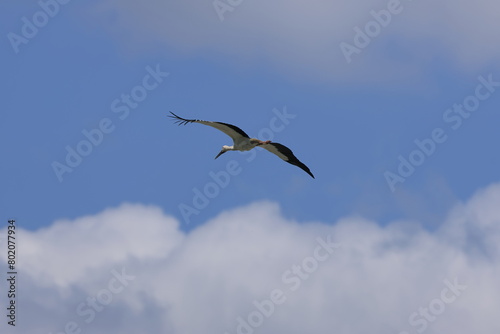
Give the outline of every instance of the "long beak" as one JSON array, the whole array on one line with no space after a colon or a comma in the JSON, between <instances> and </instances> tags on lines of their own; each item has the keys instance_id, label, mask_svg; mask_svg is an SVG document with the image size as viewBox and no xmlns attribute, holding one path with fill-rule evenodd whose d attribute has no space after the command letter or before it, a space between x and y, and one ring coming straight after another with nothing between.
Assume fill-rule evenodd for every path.
<instances>
[{"instance_id":1,"label":"long beak","mask_svg":"<svg viewBox=\"0 0 500 334\"><path fill-rule=\"evenodd\" d=\"M220 151L215 158L216 159L222 155L223 154L227 152L227 151L223 149L223 150Z\"/></svg>"}]
</instances>

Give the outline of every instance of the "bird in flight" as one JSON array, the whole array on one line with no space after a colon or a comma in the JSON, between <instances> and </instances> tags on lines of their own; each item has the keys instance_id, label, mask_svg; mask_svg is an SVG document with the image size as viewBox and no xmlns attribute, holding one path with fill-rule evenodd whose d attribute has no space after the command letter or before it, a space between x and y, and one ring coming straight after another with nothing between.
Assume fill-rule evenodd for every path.
<instances>
[{"instance_id":1,"label":"bird in flight","mask_svg":"<svg viewBox=\"0 0 500 334\"><path fill-rule=\"evenodd\" d=\"M216 159L223 154L229 151L248 151L258 146L259 146L276 155L283 160L300 168L310 175L313 178L315 178L310 169L297 158L289 148L281 144L269 141L262 141L258 139L249 137L243 130L236 126L230 124L219 122L206 121L194 119L185 119L171 112L170 113L169 117L173 118L175 123L179 125L185 125L191 123L198 123L213 127L225 133L233 139L233 145L231 146L224 145L215 158Z\"/></svg>"}]
</instances>

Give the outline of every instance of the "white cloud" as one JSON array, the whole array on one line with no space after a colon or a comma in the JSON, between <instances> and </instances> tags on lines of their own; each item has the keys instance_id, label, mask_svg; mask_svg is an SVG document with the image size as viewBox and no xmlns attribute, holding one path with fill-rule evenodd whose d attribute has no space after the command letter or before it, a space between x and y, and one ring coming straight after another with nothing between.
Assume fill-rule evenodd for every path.
<instances>
[{"instance_id":1,"label":"white cloud","mask_svg":"<svg viewBox=\"0 0 500 334\"><path fill-rule=\"evenodd\" d=\"M261 202L225 212L188 233L180 231L177 220L155 207L129 204L71 221L59 221L44 229L32 232L19 229L19 317L16 329L24 333L60 333L68 323L74 322L86 333L237 333L238 321L259 321L256 303L268 306L273 292L282 292L269 317L261 316L263 324L252 331L256 333L293 333L316 332L351 333L415 333L419 330L426 333L494 333L500 330L496 314L500 306L498 278L500 271L500 185L494 185L479 192L466 203L457 205L438 229L432 233L413 223L395 222L384 227L357 217L346 218L334 224L317 223L298 223L284 217L275 203ZM322 245L329 242L329 237L341 246L333 248L331 254ZM91 305L92 297L98 302L95 310ZM128 278L118 280L121 272ZM7 328L6 334L15 332Z\"/></svg>"},{"instance_id":2,"label":"white cloud","mask_svg":"<svg viewBox=\"0 0 500 334\"><path fill-rule=\"evenodd\" d=\"M159 208L138 205L124 204L120 208L107 210L95 216L88 216L77 219L73 222L65 220L57 221L50 227L34 232L26 231L22 233L21 245L24 271L36 278L40 284L55 284L62 287L68 286L85 278L89 271L94 269L128 260L132 257L140 260L144 259L165 258L174 247L181 241L183 236L178 230L178 223L172 218L164 216ZM75 265L75 259L78 259L78 265ZM107 254L101 254L104 249ZM142 221L147 218L147 222Z\"/></svg>"},{"instance_id":3,"label":"white cloud","mask_svg":"<svg viewBox=\"0 0 500 334\"><path fill-rule=\"evenodd\" d=\"M381 82L387 80L399 82L410 75L414 80L421 74L421 66L439 58L449 64L474 75L488 66L499 64L500 56L496 33L500 28L500 4L493 0L465 1L446 0L438 2L401 0L398 13L393 15L389 24L381 30L361 52L352 56L353 62L348 64L339 46L341 42L354 43L354 26L364 29L366 23L374 19L370 12L386 9L393 0L335 1L314 0L310 1L232 1L235 10L225 12L222 23L213 6L213 1L201 1L187 0L178 2L154 0L140 2L128 0L106 0L93 10L104 26L122 41L123 45L136 52L158 46L179 53L211 55L220 62L235 64L255 64L273 66L290 76L308 77L316 80Z\"/></svg>"}]
</instances>

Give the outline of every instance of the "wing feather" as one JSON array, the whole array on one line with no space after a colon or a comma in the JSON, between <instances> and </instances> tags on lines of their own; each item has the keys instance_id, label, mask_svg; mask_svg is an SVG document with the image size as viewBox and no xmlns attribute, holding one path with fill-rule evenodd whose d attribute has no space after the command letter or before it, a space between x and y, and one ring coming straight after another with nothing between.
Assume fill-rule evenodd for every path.
<instances>
[{"instance_id":1,"label":"wing feather","mask_svg":"<svg viewBox=\"0 0 500 334\"><path fill-rule=\"evenodd\" d=\"M275 142L271 142L271 143L260 146L268 151L276 155L283 160L302 169L307 173L313 178L315 178L310 169L297 158L289 148L284 145Z\"/></svg>"},{"instance_id":2,"label":"wing feather","mask_svg":"<svg viewBox=\"0 0 500 334\"><path fill-rule=\"evenodd\" d=\"M179 125L185 125L191 123L199 123L205 125L210 126L219 130L223 132L227 135L231 137L235 141L241 139L242 137L249 138L249 137L243 130L236 126L227 123L219 122L206 121L194 119L186 119L181 117L177 115L172 112L169 113L173 114L168 116L173 118L175 123Z\"/></svg>"}]
</instances>

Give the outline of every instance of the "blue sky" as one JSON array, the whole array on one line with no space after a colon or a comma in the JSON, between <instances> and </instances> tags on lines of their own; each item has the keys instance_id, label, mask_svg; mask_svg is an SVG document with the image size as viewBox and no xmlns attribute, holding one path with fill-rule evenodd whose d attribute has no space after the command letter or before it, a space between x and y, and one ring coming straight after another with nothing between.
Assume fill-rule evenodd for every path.
<instances>
[{"instance_id":1,"label":"blue sky","mask_svg":"<svg viewBox=\"0 0 500 334\"><path fill-rule=\"evenodd\" d=\"M237 153L214 162L212 158L222 145L231 143L224 135L196 125L182 130L172 125L166 116L170 110L183 116L234 123L256 137L259 130L268 126L275 108L298 116L274 140L287 144L318 176L317 180L310 180L298 170L264 155L231 183L200 215L198 221L214 216L219 210L262 198L280 201L296 219L318 219L332 221L346 214L359 213L386 221L395 218L423 218L405 208L412 205L400 201L401 193L408 193L420 203L419 209L441 215L454 201L467 198L479 187L496 180L499 161L493 154L496 132L493 127L498 114L494 113L498 99L494 94L428 159L396 193L391 193L383 176L384 171L397 169L399 154L408 155L415 147L412 141L430 136L433 129L444 125L442 117L445 110L474 92L478 75L496 74L487 66L469 73L448 62L435 50L424 63L408 60L409 66L422 68L404 79L367 77L368 84L355 63L385 50L390 54L391 36L380 35L349 65L343 57L333 58L329 66L341 68L351 82L344 84L339 74L326 79L308 77L308 63L300 64L305 74L291 74L292 70L278 68L275 59L239 59L225 53L214 55L215 51L180 51L166 41L161 45L144 46L132 38L127 43L112 30L120 28L121 34L146 33L105 22L104 14L94 14L104 21L91 22L93 6L68 3L27 45L20 44L16 55L8 39L4 39L4 79L2 83L5 94L2 133L4 145L6 161L2 166L8 192L3 193L2 203L29 228L43 226L58 218L72 218L127 201L157 204L173 214L179 214L177 204L191 200L193 188L203 186L209 181L207 172L220 170L230 158L243 161ZM74 147L84 138L80 131L93 129L103 117L111 119L117 127L71 174L65 174L60 183L51 167L52 162L65 160L67 145ZM140 84L148 66L157 67L171 74L123 121L111 109L111 103ZM2 20L5 32L21 33L22 22L15 14ZM17 5L8 11L27 16L39 7ZM286 190L290 182L304 183L300 192L293 194ZM437 192L446 192L437 198L439 206L427 199ZM329 52L335 55L341 51L333 44ZM230 26L232 22L219 22L215 15L215 23ZM437 178L442 187L435 189L434 184ZM332 30L332 42L337 38Z\"/></svg>"},{"instance_id":2,"label":"blue sky","mask_svg":"<svg viewBox=\"0 0 500 334\"><path fill-rule=\"evenodd\" d=\"M403 1L396 7L394 1L313 1L309 6L297 1L279 1L271 4L260 1L235 1L228 11L217 12L213 2L129 1L112 0L62 3L45 0L0 3L2 112L0 118L1 181L0 217L4 222L13 217L27 235L55 228L57 222L77 226L79 219L93 217L128 204L161 209L168 220L176 220L175 233L187 237L205 231L221 216L261 202L279 206L279 221L308 226L313 222L333 228L348 217L375 222L376 228L389 227L400 221L410 222L431 233L442 230L457 206L466 204L479 192L499 182L500 157L497 153L500 95L500 50L497 44L498 6L485 0L472 5L464 1L446 1L433 5L425 1ZM259 149L254 159L248 154L231 152L214 161L221 146L233 144L228 136L197 123L178 128L167 116L170 110L181 116L236 124L252 136L263 134L275 124L279 130L273 132L273 140L289 146L317 177L313 180L306 173ZM214 185L211 175L226 170L228 163L236 164L238 172L198 209L193 202L198 190L204 193L208 183ZM56 175L54 162L66 165L67 148L79 149L90 151L70 172ZM406 160L416 159L418 166L391 189L386 177L388 171L397 175L401 157ZM356 26L365 32L371 25L379 30L371 31L368 45L357 45ZM44 19L35 35L30 37L28 23ZM341 42L359 50L348 57L341 50ZM83 132L94 133L96 144L89 144ZM427 143L428 154L422 153L415 141ZM458 104L467 104L461 115L452 109ZM188 206L194 209L187 219L181 208ZM390 13L389 8L397 8L380 24L375 20ZM126 95L136 96L136 102L125 102ZM440 135L429 144L436 128ZM107 325L94 323L96 332ZM19 247L31 248L24 240ZM157 324L163 329L174 324Z\"/></svg>"}]
</instances>

